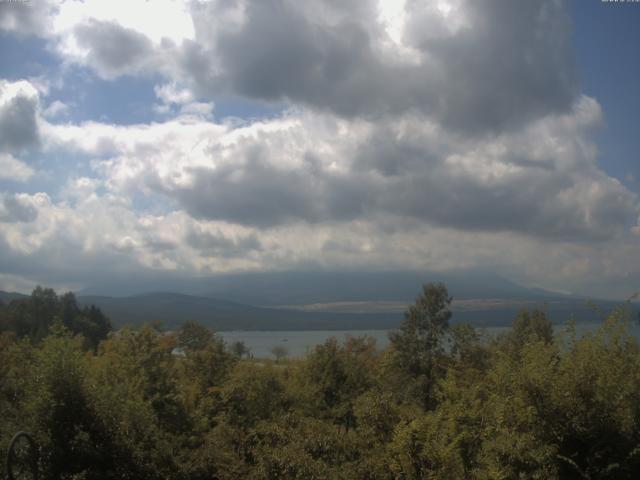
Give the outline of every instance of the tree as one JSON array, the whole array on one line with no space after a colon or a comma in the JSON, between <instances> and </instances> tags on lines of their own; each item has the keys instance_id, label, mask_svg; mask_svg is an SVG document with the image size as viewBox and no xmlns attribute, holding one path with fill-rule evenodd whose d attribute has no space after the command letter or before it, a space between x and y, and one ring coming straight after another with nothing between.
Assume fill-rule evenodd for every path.
<instances>
[{"instance_id":1,"label":"tree","mask_svg":"<svg viewBox=\"0 0 640 480\"><path fill-rule=\"evenodd\" d=\"M231 352L236 356L239 358L241 358L245 356L250 356L250 350L243 341L239 340L234 342L233 342L230 347Z\"/></svg>"},{"instance_id":2,"label":"tree","mask_svg":"<svg viewBox=\"0 0 640 480\"><path fill-rule=\"evenodd\" d=\"M284 359L288 354L289 353L287 348L278 344L271 349L271 353L273 354L276 359L276 362L280 362L280 360Z\"/></svg>"},{"instance_id":3,"label":"tree","mask_svg":"<svg viewBox=\"0 0 640 480\"><path fill-rule=\"evenodd\" d=\"M200 396L206 397L205 392L211 392L213 388L221 386L230 371L239 359L225 348L225 344L223 340L206 327L195 322L190 321L185 323L177 335L177 346L184 350L185 357L181 363L182 369L191 380L192 385L196 386Z\"/></svg>"},{"instance_id":4,"label":"tree","mask_svg":"<svg viewBox=\"0 0 640 480\"><path fill-rule=\"evenodd\" d=\"M519 312L512 324L512 328L509 332L498 339L498 342L507 353L513 356L518 356L525 345L535 342L541 342L548 344L553 343L553 326L551 322L544 311L539 309L534 309L533 311L523 310Z\"/></svg>"},{"instance_id":5,"label":"tree","mask_svg":"<svg viewBox=\"0 0 640 480\"><path fill-rule=\"evenodd\" d=\"M313 351L307 356L298 372L299 394L303 408L308 414L331 420L335 424L343 426L347 431L355 426L354 401L373 384L373 366L374 342L369 338L354 338L348 339L343 346L332 336L323 344L317 345Z\"/></svg>"},{"instance_id":6,"label":"tree","mask_svg":"<svg viewBox=\"0 0 640 480\"><path fill-rule=\"evenodd\" d=\"M444 374L443 358L444 354L443 341L449 327L449 321L452 315L449 307L453 298L449 296L446 286L441 283L431 283L423 286L423 291L405 313L405 318L399 330L390 334L392 353L391 360L392 374L409 388L409 394L415 398L426 408L434 407L434 389L436 380ZM405 374L397 377L398 373Z\"/></svg>"},{"instance_id":7,"label":"tree","mask_svg":"<svg viewBox=\"0 0 640 480\"><path fill-rule=\"evenodd\" d=\"M205 326L193 321L186 321L178 332L177 341L178 346L186 351L194 351L201 350L207 347L214 338L213 332Z\"/></svg>"},{"instance_id":8,"label":"tree","mask_svg":"<svg viewBox=\"0 0 640 480\"><path fill-rule=\"evenodd\" d=\"M93 305L80 309L77 303L75 295L71 292L67 292L59 297L57 318L61 320L64 326L74 333L83 335L86 346L95 350L100 342L106 338L111 328L111 324L109 320L102 312L99 308Z\"/></svg>"},{"instance_id":9,"label":"tree","mask_svg":"<svg viewBox=\"0 0 640 480\"><path fill-rule=\"evenodd\" d=\"M277 371L272 366L257 366L249 362L240 363L233 369L221 390L225 412L225 419L232 425L247 427L253 426L260 420L268 419L281 413L286 404L284 390Z\"/></svg>"},{"instance_id":10,"label":"tree","mask_svg":"<svg viewBox=\"0 0 640 480\"><path fill-rule=\"evenodd\" d=\"M82 337L73 335L59 321L51 326L51 333L35 350L29 378L27 382L23 414L40 447L44 478L71 478L76 474L82 476L92 469L105 475L95 475L90 478L109 478L107 473L113 466L107 439L92 404L85 381L90 363L82 347Z\"/></svg>"},{"instance_id":11,"label":"tree","mask_svg":"<svg viewBox=\"0 0 640 480\"><path fill-rule=\"evenodd\" d=\"M75 295L70 291L58 297L54 290L37 286L29 298L14 300L2 310L0 317L0 329L12 331L19 337L28 337L33 343L38 343L48 335L53 324L58 321L73 334L81 334L84 338L85 347L95 350L100 342L106 338L111 329L111 324L108 318L96 306L86 306L82 309L78 306Z\"/></svg>"}]
</instances>

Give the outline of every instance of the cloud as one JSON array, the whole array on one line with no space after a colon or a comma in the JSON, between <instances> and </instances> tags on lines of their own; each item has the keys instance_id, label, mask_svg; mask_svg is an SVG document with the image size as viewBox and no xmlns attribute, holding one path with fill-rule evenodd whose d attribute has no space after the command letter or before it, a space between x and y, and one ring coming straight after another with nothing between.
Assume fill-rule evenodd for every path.
<instances>
[{"instance_id":1,"label":"cloud","mask_svg":"<svg viewBox=\"0 0 640 480\"><path fill-rule=\"evenodd\" d=\"M45 194L36 194L34 197L27 194L5 194L1 196L0 211L0 222L8 223L21 222L29 223L35 221L38 215L38 205L49 201Z\"/></svg>"},{"instance_id":2,"label":"cloud","mask_svg":"<svg viewBox=\"0 0 640 480\"><path fill-rule=\"evenodd\" d=\"M120 75L141 72L149 69L154 57L154 50L151 41L144 35L132 29L123 27L117 23L91 19L86 23L77 25L74 30L75 37L80 49L85 52L85 61L94 68L103 76L107 78L114 78Z\"/></svg>"},{"instance_id":3,"label":"cloud","mask_svg":"<svg viewBox=\"0 0 640 480\"><path fill-rule=\"evenodd\" d=\"M12 180L22 182L29 180L34 175L34 170L27 165L9 154L0 153L0 179Z\"/></svg>"},{"instance_id":4,"label":"cloud","mask_svg":"<svg viewBox=\"0 0 640 480\"><path fill-rule=\"evenodd\" d=\"M342 222L294 223L263 230L256 227L244 227L226 222L195 219L182 210L156 215L133 210L129 203L111 193L91 194L72 203L52 201L46 194L16 195L16 201L35 208L37 215L31 222L4 223L0 233L0 261L3 266L3 274L48 283L59 282L62 269L66 284L81 286L95 282L97 273L103 281L137 277L154 278L160 274L174 278L230 271L314 268L393 269L490 267L510 271L516 279L544 284L549 288L560 288L623 295L632 287L628 280L638 273L636 265L628 260L640 254L640 245L622 237L603 244L598 242L556 242L511 232L478 232L432 226L393 215L378 214L350 222L347 229Z\"/></svg>"},{"instance_id":5,"label":"cloud","mask_svg":"<svg viewBox=\"0 0 640 480\"><path fill-rule=\"evenodd\" d=\"M180 109L179 114L182 116L188 116L197 118L210 119L213 117L214 107L213 103L199 102L194 102L183 105Z\"/></svg>"},{"instance_id":6,"label":"cloud","mask_svg":"<svg viewBox=\"0 0 640 480\"><path fill-rule=\"evenodd\" d=\"M183 80L190 81L199 95L212 96L227 91L253 99L276 102L285 100L349 117L401 114L409 110L417 110L448 127L469 133L495 132L520 126L531 119L569 111L579 92L571 54L567 12L562 3L554 1L532 2L523 7L505 1L471 2L452 2L448 10L431 3L404 1L404 20L395 24L381 14L379 2L301 2L268 0L243 2L232 7L224 2L193 3L193 16L196 28L196 40L182 43L179 59Z\"/></svg>"},{"instance_id":7,"label":"cloud","mask_svg":"<svg viewBox=\"0 0 640 480\"><path fill-rule=\"evenodd\" d=\"M182 89L177 86L175 82L154 86L154 91L157 97L165 104L179 104L179 105L191 103L195 100L192 92L185 88Z\"/></svg>"},{"instance_id":8,"label":"cloud","mask_svg":"<svg viewBox=\"0 0 640 480\"><path fill-rule=\"evenodd\" d=\"M46 137L50 148L72 148L89 155L105 157L95 160L96 171L105 178L105 183L116 195L146 195L166 198L197 219L219 221L264 229L298 223L346 222L369 219L379 213L464 231L506 231L544 238L583 242L602 241L625 234L630 221L638 214L638 197L618 181L606 175L597 165L596 149L589 139L590 132L602 123L599 103L588 97L581 97L568 114L550 115L531 123L522 130L485 138L468 137L449 132L428 118L415 113L377 122L345 119L307 111L291 111L275 119L237 125L184 116L170 122L124 127L96 124L48 126Z\"/></svg>"},{"instance_id":9,"label":"cloud","mask_svg":"<svg viewBox=\"0 0 640 480\"><path fill-rule=\"evenodd\" d=\"M28 81L9 82L5 80L0 80L0 151L11 152L19 152L37 146L39 142L39 136L37 118L38 92Z\"/></svg>"},{"instance_id":10,"label":"cloud","mask_svg":"<svg viewBox=\"0 0 640 480\"><path fill-rule=\"evenodd\" d=\"M0 203L0 221L4 222L0 234L0 262L3 266L3 274L35 279L42 282L55 282L63 268L68 284L85 284L96 278L96 273L102 278L117 278L121 276L150 275L158 273L192 275L197 272L226 271L233 269L257 268L264 260L256 256L262 246L255 233L229 224L210 222L197 222L183 212L173 212L161 215L148 214L133 211L129 203L110 194L101 195L94 193L72 201L53 201L45 194L39 193L34 195L22 194L4 197Z\"/></svg>"},{"instance_id":11,"label":"cloud","mask_svg":"<svg viewBox=\"0 0 640 480\"><path fill-rule=\"evenodd\" d=\"M5 224L0 233L0 258L5 273L50 282L60 277L60 269L64 269L66 282L82 285L96 281L96 271L102 280L123 278L206 275L223 271L322 268L327 269L344 268L356 270L433 268L438 269L488 267L510 271L516 279L544 284L549 288L578 289L622 295L632 288L629 278L638 273L634 263L628 260L640 254L639 244L621 239L606 244L553 242L506 232L471 232L431 226L392 216L383 216L351 222L348 229L339 223L299 224L284 225L266 231L219 222L195 220L185 213L178 211L163 215L136 214L126 205L111 196L105 195L90 198L73 206L62 203L44 203L38 207L38 217L34 222ZM609 280L615 280L615 288L605 288ZM536 259L526 263L521 259ZM622 281L627 274L626 286Z\"/></svg>"},{"instance_id":12,"label":"cloud","mask_svg":"<svg viewBox=\"0 0 640 480\"><path fill-rule=\"evenodd\" d=\"M44 1L38 2L37 6L32 2L26 1L6 1L0 2L0 30L12 32L20 36L35 35L45 35L50 30L52 16L57 7L55 2Z\"/></svg>"},{"instance_id":13,"label":"cloud","mask_svg":"<svg viewBox=\"0 0 640 480\"><path fill-rule=\"evenodd\" d=\"M193 24L188 8L190 1L158 0L151 2L144 0L105 3L101 0L86 0L82 2L54 2L56 8L49 16L48 28L36 33L47 39L51 50L58 53L64 63L88 67L101 77L110 80L119 76L152 75L159 73L171 77L172 66L176 61L171 57L175 46L193 37Z\"/></svg>"},{"instance_id":14,"label":"cloud","mask_svg":"<svg viewBox=\"0 0 640 480\"><path fill-rule=\"evenodd\" d=\"M470 131L505 130L551 113L564 113L570 110L579 93L570 36L570 22L565 3L552 0L517 5L508 1L481 0L481 1L450 2L448 10L430 3L409 0L406 4L411 13L405 29L405 41L431 59L438 68L441 82L432 93L437 96L438 117L444 125Z\"/></svg>"},{"instance_id":15,"label":"cloud","mask_svg":"<svg viewBox=\"0 0 640 480\"><path fill-rule=\"evenodd\" d=\"M213 231L204 230L201 228L197 228L188 232L185 238L186 243L203 254L218 257L237 257L247 255L253 252L258 252L262 250L262 246L260 241L255 233L233 237L227 236L219 230Z\"/></svg>"},{"instance_id":16,"label":"cloud","mask_svg":"<svg viewBox=\"0 0 640 480\"><path fill-rule=\"evenodd\" d=\"M81 2L63 2L54 18L54 34L58 36L73 35L73 30L76 26L88 23L93 19L101 23L116 23L128 30L133 30L148 38L155 45L159 45L164 42L179 43L185 39L193 38L193 25L189 9L190 0L183 1L169 0L156 0L152 2L145 0L129 0L125 2L111 2L107 4L101 0L85 0ZM62 51L67 52L66 48L73 45L64 45ZM72 40L67 38L62 41Z\"/></svg>"},{"instance_id":17,"label":"cloud","mask_svg":"<svg viewBox=\"0 0 640 480\"><path fill-rule=\"evenodd\" d=\"M105 7L96 1L85 4L65 3L53 17L54 26L47 34L64 60L92 67L100 76L111 79L121 75L160 75L168 80L157 92L168 100L176 83L190 88L178 93L209 102L227 94L261 102L288 103L331 112L344 117L379 117L417 111L449 129L476 135L516 129L531 120L569 111L580 94L571 48L569 19L565 2L546 0L521 6L508 1L453 1L433 3L410 0L394 2L369 0L356 2L269 0L246 0L235 2L218 1L199 2L133 2L129 8ZM152 28L149 18L166 17L166 30Z\"/></svg>"},{"instance_id":18,"label":"cloud","mask_svg":"<svg viewBox=\"0 0 640 480\"><path fill-rule=\"evenodd\" d=\"M68 105L58 100L54 100L42 113L43 116L48 119L53 119L57 117L66 116L68 115L70 109Z\"/></svg>"},{"instance_id":19,"label":"cloud","mask_svg":"<svg viewBox=\"0 0 640 480\"><path fill-rule=\"evenodd\" d=\"M597 288L576 279L604 272L601 283L640 274L635 266L640 206L638 196L602 169L592 137L603 121L599 102L580 93L572 57L567 7L563 2L451 1L441 2L244 0L240 1L136 2L124 6L92 1L63 3L51 16L43 33L66 66L72 62L110 80L123 75L144 75L154 87L160 121L122 126L95 121L61 123L65 105L53 102L42 112L38 103L47 96L28 82L0 82L0 166L14 180L28 181L34 171L20 160L37 147L42 161L71 157L82 166L82 174L69 173L47 194L3 193L0 256L6 274L22 278L54 278L62 273L82 284L98 273L113 277L141 272L199 275L223 271L306 268L459 268L491 265L511 271L524 281ZM214 105L229 101L283 104L285 109L269 118L248 121L216 118ZM155 10L176 16L176 22L148 23Z\"/></svg>"}]
</instances>

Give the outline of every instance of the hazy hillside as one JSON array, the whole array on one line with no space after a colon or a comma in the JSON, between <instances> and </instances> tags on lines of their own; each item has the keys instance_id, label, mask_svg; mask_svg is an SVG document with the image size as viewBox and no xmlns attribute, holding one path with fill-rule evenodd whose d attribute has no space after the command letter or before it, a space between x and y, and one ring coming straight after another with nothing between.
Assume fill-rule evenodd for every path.
<instances>
[{"instance_id":1,"label":"hazy hillside","mask_svg":"<svg viewBox=\"0 0 640 480\"><path fill-rule=\"evenodd\" d=\"M15 292L9 292L1 291L0 289L0 301L4 303L8 303L12 301L13 300L25 298L28 296L26 295Z\"/></svg>"}]
</instances>

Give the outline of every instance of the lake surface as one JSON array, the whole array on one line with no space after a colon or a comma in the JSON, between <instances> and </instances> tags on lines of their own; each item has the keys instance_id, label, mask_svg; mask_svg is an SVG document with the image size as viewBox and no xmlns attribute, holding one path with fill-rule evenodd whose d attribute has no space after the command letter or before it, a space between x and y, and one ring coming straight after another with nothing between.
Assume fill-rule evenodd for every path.
<instances>
[{"instance_id":1,"label":"lake surface","mask_svg":"<svg viewBox=\"0 0 640 480\"><path fill-rule=\"evenodd\" d=\"M228 331L216 332L229 344L238 341L243 341L255 358L273 358L272 349L277 346L281 346L285 348L289 357L299 357L303 356L317 345L324 343L327 339L334 337L340 341L346 340L349 336L354 337L368 336L374 338L379 349L386 347L389 342L388 335L390 330L327 330L323 331ZM576 331L578 335L595 330L602 324L599 323L585 323L576 325ZM507 331L511 327L486 327L481 329L486 335L491 336ZM629 332L640 340L640 326L634 321L630 326ZM555 325L556 334L565 330L565 325Z\"/></svg>"}]
</instances>

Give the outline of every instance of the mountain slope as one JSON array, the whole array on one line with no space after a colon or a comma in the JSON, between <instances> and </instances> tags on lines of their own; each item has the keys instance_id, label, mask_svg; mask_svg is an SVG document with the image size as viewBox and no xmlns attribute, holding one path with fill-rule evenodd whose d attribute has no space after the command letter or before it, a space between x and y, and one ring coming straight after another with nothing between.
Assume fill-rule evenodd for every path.
<instances>
[{"instance_id":1,"label":"mountain slope","mask_svg":"<svg viewBox=\"0 0 640 480\"><path fill-rule=\"evenodd\" d=\"M411 304L419 292L423 284L433 282L444 282L454 299L486 299L493 298L530 300L567 298L561 294L521 286L493 273L474 270L438 272L302 272L262 273L227 275L210 279L209 284L208 296L233 300L242 303L258 305L307 304L315 303L357 301L402 301Z\"/></svg>"},{"instance_id":2,"label":"mountain slope","mask_svg":"<svg viewBox=\"0 0 640 480\"><path fill-rule=\"evenodd\" d=\"M398 324L401 318L401 314L347 314L326 312L314 313L257 307L216 299L171 293L152 293L127 297L83 296L78 297L79 304L96 304L116 325L139 324L146 322L160 321L165 328L176 328L188 320L196 321L217 330L308 330L389 328Z\"/></svg>"}]
</instances>

